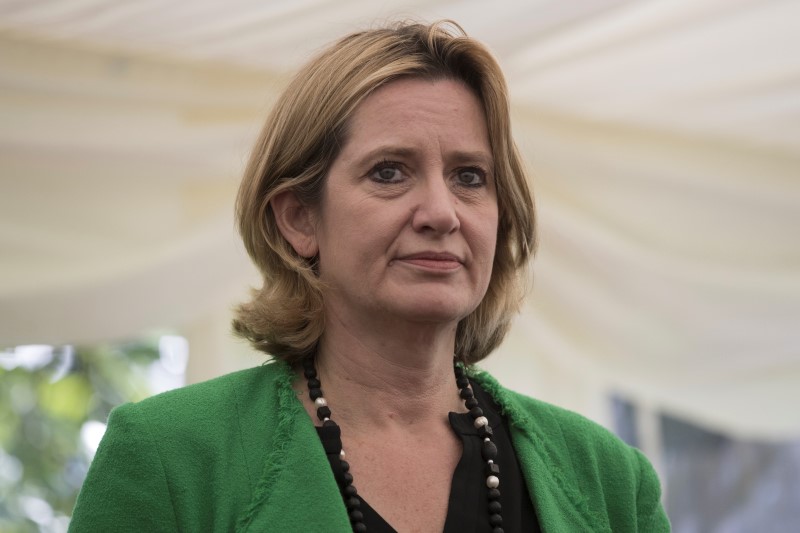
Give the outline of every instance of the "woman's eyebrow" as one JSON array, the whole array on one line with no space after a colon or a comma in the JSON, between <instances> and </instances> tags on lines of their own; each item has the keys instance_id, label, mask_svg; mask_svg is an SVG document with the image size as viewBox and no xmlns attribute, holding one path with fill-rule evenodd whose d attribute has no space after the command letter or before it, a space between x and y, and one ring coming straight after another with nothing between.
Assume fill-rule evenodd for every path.
<instances>
[{"instance_id":1,"label":"woman's eyebrow","mask_svg":"<svg viewBox=\"0 0 800 533\"><path fill-rule=\"evenodd\" d=\"M418 154L418 150L414 148L395 145L381 145L370 150L364 154L354 159L358 165L365 165L374 163L376 159L393 157L404 158L412 157ZM493 158L491 154L483 150L470 151L468 150L456 150L445 153L446 160L461 163L478 163L490 168L493 167Z\"/></svg>"},{"instance_id":2,"label":"woman's eyebrow","mask_svg":"<svg viewBox=\"0 0 800 533\"><path fill-rule=\"evenodd\" d=\"M418 151L414 148L395 145L380 145L359 156L354 159L358 165L363 165L375 163L375 159L391 157L406 158L414 156Z\"/></svg>"},{"instance_id":3,"label":"woman's eyebrow","mask_svg":"<svg viewBox=\"0 0 800 533\"><path fill-rule=\"evenodd\" d=\"M492 169L494 160L491 154L482 150L474 151L464 151L458 150L447 153L448 159L464 163L478 163Z\"/></svg>"}]
</instances>

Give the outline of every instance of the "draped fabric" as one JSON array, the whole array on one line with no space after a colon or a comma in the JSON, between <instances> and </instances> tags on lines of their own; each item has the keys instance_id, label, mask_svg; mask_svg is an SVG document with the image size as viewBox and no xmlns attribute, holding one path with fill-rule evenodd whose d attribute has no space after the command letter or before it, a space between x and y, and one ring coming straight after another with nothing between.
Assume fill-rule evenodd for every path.
<instances>
[{"instance_id":1,"label":"draped fabric","mask_svg":"<svg viewBox=\"0 0 800 533\"><path fill-rule=\"evenodd\" d=\"M291 73L318 48L344 33L389 19L454 19L493 50L509 78L516 138L532 172L539 213L541 245L534 267L533 289L507 342L486 364L507 386L606 419L601 399L610 389L659 410L735 435L772 439L800 435L800 199L800 3L774 0L525 2L391 1L379 5L361 0L114 2L106 0L65 0L54 4L0 0L0 344L78 343L130 336L150 327L172 327L195 334L195 377L217 371L202 347L235 351L226 331L230 308L258 278L238 241L232 217L234 195L248 152L272 102ZM213 321L216 341L209 342L208 322Z\"/></svg>"}]
</instances>

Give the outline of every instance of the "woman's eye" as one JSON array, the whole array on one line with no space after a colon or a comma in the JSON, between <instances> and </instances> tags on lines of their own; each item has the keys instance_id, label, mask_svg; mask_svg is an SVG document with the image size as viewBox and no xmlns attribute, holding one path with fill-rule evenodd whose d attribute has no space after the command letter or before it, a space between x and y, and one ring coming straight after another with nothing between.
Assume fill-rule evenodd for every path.
<instances>
[{"instance_id":1,"label":"woman's eye","mask_svg":"<svg viewBox=\"0 0 800 533\"><path fill-rule=\"evenodd\" d=\"M385 162L374 167L370 173L370 176L374 181L390 183L394 183L400 181L403 176L399 167L395 164L389 162Z\"/></svg>"},{"instance_id":2,"label":"woman's eye","mask_svg":"<svg viewBox=\"0 0 800 533\"><path fill-rule=\"evenodd\" d=\"M458 179L459 183L466 186L477 187L485 184L485 175L482 170L475 168L467 168L458 170Z\"/></svg>"}]
</instances>

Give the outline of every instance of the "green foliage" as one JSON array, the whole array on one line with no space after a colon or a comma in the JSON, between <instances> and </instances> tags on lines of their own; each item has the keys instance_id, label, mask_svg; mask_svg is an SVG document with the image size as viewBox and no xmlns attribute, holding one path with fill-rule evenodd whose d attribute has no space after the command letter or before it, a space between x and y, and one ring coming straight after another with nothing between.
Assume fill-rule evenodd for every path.
<instances>
[{"instance_id":1,"label":"green foliage","mask_svg":"<svg viewBox=\"0 0 800 533\"><path fill-rule=\"evenodd\" d=\"M54 349L52 359L39 357L38 363L25 365L15 364L14 349L0 353L0 442L0 531L14 533L64 530L94 452L82 440L81 431L100 427L97 423L105 423L112 408L124 402L141 400L151 394L147 379L149 367L159 360L158 337L124 344Z\"/></svg>"}]
</instances>

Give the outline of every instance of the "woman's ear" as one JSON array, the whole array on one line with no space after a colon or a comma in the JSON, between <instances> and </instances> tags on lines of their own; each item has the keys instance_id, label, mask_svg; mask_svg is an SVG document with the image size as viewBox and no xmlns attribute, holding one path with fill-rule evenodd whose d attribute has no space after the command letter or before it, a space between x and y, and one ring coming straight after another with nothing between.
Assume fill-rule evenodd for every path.
<instances>
[{"instance_id":1,"label":"woman's ear","mask_svg":"<svg viewBox=\"0 0 800 533\"><path fill-rule=\"evenodd\" d=\"M314 213L311 208L301 202L293 191L288 190L279 193L270 200L271 205L279 231L301 257L311 258L318 254L318 247L316 237Z\"/></svg>"}]
</instances>

